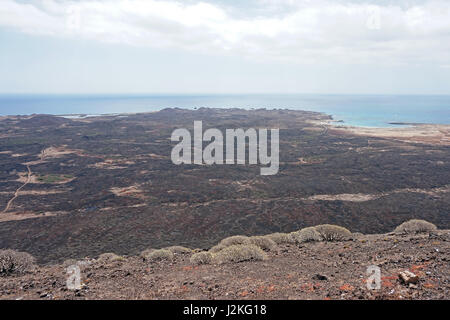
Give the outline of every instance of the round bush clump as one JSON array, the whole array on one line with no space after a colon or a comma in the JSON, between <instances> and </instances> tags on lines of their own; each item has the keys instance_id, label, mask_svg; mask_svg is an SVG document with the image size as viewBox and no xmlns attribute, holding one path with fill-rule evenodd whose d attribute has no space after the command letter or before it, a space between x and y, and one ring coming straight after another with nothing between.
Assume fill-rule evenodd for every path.
<instances>
[{"instance_id":1,"label":"round bush clump","mask_svg":"<svg viewBox=\"0 0 450 320\"><path fill-rule=\"evenodd\" d=\"M209 249L210 252L212 253L216 253L227 247L228 246L218 244L214 246Z\"/></svg>"},{"instance_id":2,"label":"round bush clump","mask_svg":"<svg viewBox=\"0 0 450 320\"><path fill-rule=\"evenodd\" d=\"M114 253L102 253L97 260L103 262L110 262L121 261L125 260L125 258L118 255Z\"/></svg>"},{"instance_id":3,"label":"round bush clump","mask_svg":"<svg viewBox=\"0 0 450 320\"><path fill-rule=\"evenodd\" d=\"M213 258L213 254L210 252L199 252L194 254L193 254L190 259L190 262L193 264L198 265L209 264L211 263Z\"/></svg>"},{"instance_id":4,"label":"round bush clump","mask_svg":"<svg viewBox=\"0 0 450 320\"><path fill-rule=\"evenodd\" d=\"M433 224L424 220L414 219L412 219L401 224L395 228L394 232L397 233L405 233L403 234L412 233L422 233L429 232L437 230L437 227Z\"/></svg>"},{"instance_id":5,"label":"round bush clump","mask_svg":"<svg viewBox=\"0 0 450 320\"><path fill-rule=\"evenodd\" d=\"M156 250L157 249L150 248L148 249L147 249L141 252L140 255L141 257L145 259L145 257L149 255L152 252Z\"/></svg>"},{"instance_id":6,"label":"round bush clump","mask_svg":"<svg viewBox=\"0 0 450 320\"><path fill-rule=\"evenodd\" d=\"M284 244L288 243L290 244L295 243L295 239L290 235L292 234L284 233L273 233L265 236L273 241L277 244Z\"/></svg>"},{"instance_id":7,"label":"round bush clump","mask_svg":"<svg viewBox=\"0 0 450 320\"><path fill-rule=\"evenodd\" d=\"M170 251L166 249L160 249L158 250L147 250L141 253L141 256L147 261L154 261L171 260L174 258L174 254Z\"/></svg>"},{"instance_id":8,"label":"round bush clump","mask_svg":"<svg viewBox=\"0 0 450 320\"><path fill-rule=\"evenodd\" d=\"M20 252L13 250L6 249L8 250L0 250L0 276L5 276L13 274L22 274L33 269L35 265L35 258L31 255L25 252Z\"/></svg>"},{"instance_id":9,"label":"round bush clump","mask_svg":"<svg viewBox=\"0 0 450 320\"><path fill-rule=\"evenodd\" d=\"M295 232L291 233L291 237L295 240L296 243L300 243L317 241L321 241L323 239L322 238L321 234L317 231L315 227L307 227Z\"/></svg>"},{"instance_id":10,"label":"round bush clump","mask_svg":"<svg viewBox=\"0 0 450 320\"><path fill-rule=\"evenodd\" d=\"M246 261L256 261L268 259L266 253L260 248L255 245L251 244L244 245L242 244L237 245L232 245L223 249L217 253L213 257L213 261L218 264L229 263L234 263Z\"/></svg>"},{"instance_id":11,"label":"round bush clump","mask_svg":"<svg viewBox=\"0 0 450 320\"><path fill-rule=\"evenodd\" d=\"M237 236L232 236L224 239L220 241L217 245L211 248L210 251L214 253L217 252L221 251L223 249L232 245L243 244L251 244L250 239L249 237L240 235L235 235Z\"/></svg>"},{"instance_id":12,"label":"round bush clump","mask_svg":"<svg viewBox=\"0 0 450 320\"><path fill-rule=\"evenodd\" d=\"M257 246L263 250L268 251L275 249L277 245L274 241L269 238L262 236L254 236L249 238L251 244L253 244Z\"/></svg>"},{"instance_id":13,"label":"round bush clump","mask_svg":"<svg viewBox=\"0 0 450 320\"><path fill-rule=\"evenodd\" d=\"M319 225L314 227L316 231L318 231L320 235L324 241L340 241L349 239L351 237L351 233L348 229L335 225L325 224L323 225Z\"/></svg>"},{"instance_id":14,"label":"round bush clump","mask_svg":"<svg viewBox=\"0 0 450 320\"><path fill-rule=\"evenodd\" d=\"M220 245L228 246L240 244L249 244L250 242L250 241L249 237L240 235L235 235L237 236L232 236L224 239L219 242Z\"/></svg>"},{"instance_id":15,"label":"round bush clump","mask_svg":"<svg viewBox=\"0 0 450 320\"><path fill-rule=\"evenodd\" d=\"M181 254L192 253L193 250L192 249L181 246L170 246L172 247L164 248L170 251L175 254Z\"/></svg>"}]
</instances>

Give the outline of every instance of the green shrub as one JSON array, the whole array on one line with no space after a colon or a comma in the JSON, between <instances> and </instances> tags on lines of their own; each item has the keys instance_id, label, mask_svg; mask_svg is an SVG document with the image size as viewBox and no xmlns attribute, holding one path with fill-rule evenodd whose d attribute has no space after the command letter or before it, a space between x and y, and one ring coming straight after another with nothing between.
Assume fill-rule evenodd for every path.
<instances>
[{"instance_id":1,"label":"green shrub","mask_svg":"<svg viewBox=\"0 0 450 320\"><path fill-rule=\"evenodd\" d=\"M300 243L317 241L321 241L323 239L322 238L321 234L317 231L315 227L307 227L295 232L290 233L292 238L293 238L296 243Z\"/></svg>"},{"instance_id":2,"label":"green shrub","mask_svg":"<svg viewBox=\"0 0 450 320\"><path fill-rule=\"evenodd\" d=\"M324 241L340 241L348 239L351 237L351 233L348 229L335 225L325 224L323 225L319 225L314 227L316 231L317 230Z\"/></svg>"},{"instance_id":3,"label":"green shrub","mask_svg":"<svg viewBox=\"0 0 450 320\"><path fill-rule=\"evenodd\" d=\"M269 251L275 249L277 245L274 241L269 238L262 236L254 236L249 238L251 244L253 244L262 249L266 251Z\"/></svg>"},{"instance_id":4,"label":"green shrub","mask_svg":"<svg viewBox=\"0 0 450 320\"><path fill-rule=\"evenodd\" d=\"M164 248L170 251L175 254L181 254L192 253L193 251L192 249L181 246L172 246L170 247Z\"/></svg>"},{"instance_id":5,"label":"green shrub","mask_svg":"<svg viewBox=\"0 0 450 320\"><path fill-rule=\"evenodd\" d=\"M211 252L207 252L203 251L205 252L200 252L196 253L191 256L190 261L191 263L196 265L209 264L211 263L213 258L213 254Z\"/></svg>"},{"instance_id":6,"label":"green shrub","mask_svg":"<svg viewBox=\"0 0 450 320\"><path fill-rule=\"evenodd\" d=\"M295 239L290 235L292 234L284 233L273 233L271 234L265 235L264 237L268 238L275 242L277 244L295 243Z\"/></svg>"},{"instance_id":7,"label":"green shrub","mask_svg":"<svg viewBox=\"0 0 450 320\"><path fill-rule=\"evenodd\" d=\"M424 220L414 219L412 219L401 224L395 228L394 232L397 233L418 233L429 232L437 230L437 227L433 224Z\"/></svg>"},{"instance_id":8,"label":"green shrub","mask_svg":"<svg viewBox=\"0 0 450 320\"><path fill-rule=\"evenodd\" d=\"M255 245L251 244L238 244L236 245L232 245L225 248L221 250L213 256L213 261L218 264L229 263L234 263L246 261L255 261L268 259L266 253L260 248Z\"/></svg>"},{"instance_id":9,"label":"green shrub","mask_svg":"<svg viewBox=\"0 0 450 320\"><path fill-rule=\"evenodd\" d=\"M0 276L4 276L12 274L22 274L33 269L35 265L35 258L31 255L27 253L7 249L9 250L0 250Z\"/></svg>"},{"instance_id":10,"label":"green shrub","mask_svg":"<svg viewBox=\"0 0 450 320\"><path fill-rule=\"evenodd\" d=\"M169 260L173 260L174 256L174 254L170 251L166 249L151 250L151 249L145 251L141 253L141 256L147 261L154 261Z\"/></svg>"}]
</instances>

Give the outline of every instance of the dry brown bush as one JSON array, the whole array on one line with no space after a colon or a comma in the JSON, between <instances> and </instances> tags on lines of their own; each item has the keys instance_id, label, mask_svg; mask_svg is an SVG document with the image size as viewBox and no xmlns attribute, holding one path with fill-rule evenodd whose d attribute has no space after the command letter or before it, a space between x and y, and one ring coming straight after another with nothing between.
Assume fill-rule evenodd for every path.
<instances>
[{"instance_id":1,"label":"dry brown bush","mask_svg":"<svg viewBox=\"0 0 450 320\"><path fill-rule=\"evenodd\" d=\"M213 257L213 261L218 264L229 263L234 263L246 261L255 261L268 259L266 253L260 248L255 245L251 244L239 244L237 245L232 245L223 249L217 253Z\"/></svg>"},{"instance_id":2,"label":"dry brown bush","mask_svg":"<svg viewBox=\"0 0 450 320\"><path fill-rule=\"evenodd\" d=\"M420 233L429 232L437 230L437 227L433 224L424 220L414 219L412 219L401 224L395 228L394 232L397 233Z\"/></svg>"},{"instance_id":3,"label":"dry brown bush","mask_svg":"<svg viewBox=\"0 0 450 320\"><path fill-rule=\"evenodd\" d=\"M97 260L101 262L107 262L124 261L125 259L125 258L114 253L104 253L100 255Z\"/></svg>"},{"instance_id":4,"label":"dry brown bush","mask_svg":"<svg viewBox=\"0 0 450 320\"><path fill-rule=\"evenodd\" d=\"M192 249L181 246L172 246L170 247L164 248L170 251L175 254L179 254L192 253L193 251Z\"/></svg>"},{"instance_id":5,"label":"dry brown bush","mask_svg":"<svg viewBox=\"0 0 450 320\"><path fill-rule=\"evenodd\" d=\"M348 239L351 237L351 233L348 229L335 225L325 224L323 225L319 225L314 227L319 233L324 241L340 241Z\"/></svg>"},{"instance_id":6,"label":"dry brown bush","mask_svg":"<svg viewBox=\"0 0 450 320\"><path fill-rule=\"evenodd\" d=\"M213 254L211 252L207 252L203 251L205 252L200 252L196 253L191 256L190 261L191 263L196 265L209 264L211 263L213 258Z\"/></svg>"},{"instance_id":7,"label":"dry brown bush","mask_svg":"<svg viewBox=\"0 0 450 320\"><path fill-rule=\"evenodd\" d=\"M315 227L307 227L295 232L291 232L291 236L295 241L296 243L300 243L317 241L321 241L323 239L322 238L321 234L317 231Z\"/></svg>"},{"instance_id":8,"label":"dry brown bush","mask_svg":"<svg viewBox=\"0 0 450 320\"><path fill-rule=\"evenodd\" d=\"M268 251L275 249L277 246L277 244L271 239L267 237L261 236L254 236L249 238L251 244L253 244L257 246L263 250Z\"/></svg>"},{"instance_id":9,"label":"dry brown bush","mask_svg":"<svg viewBox=\"0 0 450 320\"><path fill-rule=\"evenodd\" d=\"M155 250L149 249L142 252L141 255L146 261L154 261L167 260L171 260L174 258L174 254L170 251L166 249L161 249Z\"/></svg>"},{"instance_id":10,"label":"dry brown bush","mask_svg":"<svg viewBox=\"0 0 450 320\"><path fill-rule=\"evenodd\" d=\"M272 233L264 236L274 241L277 245L278 244L295 243L295 239L290 235L292 234L284 233Z\"/></svg>"},{"instance_id":11,"label":"dry brown bush","mask_svg":"<svg viewBox=\"0 0 450 320\"><path fill-rule=\"evenodd\" d=\"M216 246L212 247L209 251L214 253L217 252L221 251L223 249L232 245L243 244L249 244L251 243L249 237L240 235L235 235L237 236L232 236L224 239L219 242Z\"/></svg>"},{"instance_id":12,"label":"dry brown bush","mask_svg":"<svg viewBox=\"0 0 450 320\"><path fill-rule=\"evenodd\" d=\"M6 250L0 250L0 276L4 276L14 274L22 274L33 269L35 265L35 258L31 255L25 252L20 252L13 250L8 249Z\"/></svg>"}]
</instances>

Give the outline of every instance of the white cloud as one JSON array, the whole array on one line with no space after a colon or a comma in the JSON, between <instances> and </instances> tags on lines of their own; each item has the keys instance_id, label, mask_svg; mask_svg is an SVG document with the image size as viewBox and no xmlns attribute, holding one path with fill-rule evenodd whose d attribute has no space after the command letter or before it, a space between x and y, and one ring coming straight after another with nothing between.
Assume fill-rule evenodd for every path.
<instances>
[{"instance_id":1,"label":"white cloud","mask_svg":"<svg viewBox=\"0 0 450 320\"><path fill-rule=\"evenodd\" d=\"M260 0L260 8L265 14L243 15L238 12L246 8L227 6L213 2L187 2L143 0L125 0L67 1L47 0L27 2L10 0L3 0L0 9L0 26L11 27L30 34L48 35L71 38L83 38L139 46L166 47L203 53L237 55L260 60L278 60L301 63L325 62L336 63L422 64L447 65L450 60L450 1L420 1L408 6L388 4L380 5L350 1L331 2L326 0L306 1L286 1Z\"/></svg>"}]
</instances>

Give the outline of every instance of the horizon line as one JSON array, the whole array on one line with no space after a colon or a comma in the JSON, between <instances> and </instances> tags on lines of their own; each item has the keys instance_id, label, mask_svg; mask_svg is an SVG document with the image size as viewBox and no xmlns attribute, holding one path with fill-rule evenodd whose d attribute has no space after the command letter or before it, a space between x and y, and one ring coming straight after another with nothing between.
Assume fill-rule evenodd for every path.
<instances>
[{"instance_id":1,"label":"horizon line","mask_svg":"<svg viewBox=\"0 0 450 320\"><path fill-rule=\"evenodd\" d=\"M363 96L450 96L450 93L331 93L326 93L300 92L296 93L292 92L286 93L275 92L271 93L264 92L264 93L255 92L241 93L232 92L228 93L203 93L199 92L195 93L185 93L181 92L177 93L166 93L162 92L158 93L129 93L125 92L115 93L104 93L106 92L88 93L79 92L71 93L47 93L41 92L37 93L29 92L24 93L22 92L14 93L16 92L0 92L0 96L143 96L141 97L150 96L229 96L236 95L234 96L249 95L320 95Z\"/></svg>"}]
</instances>

